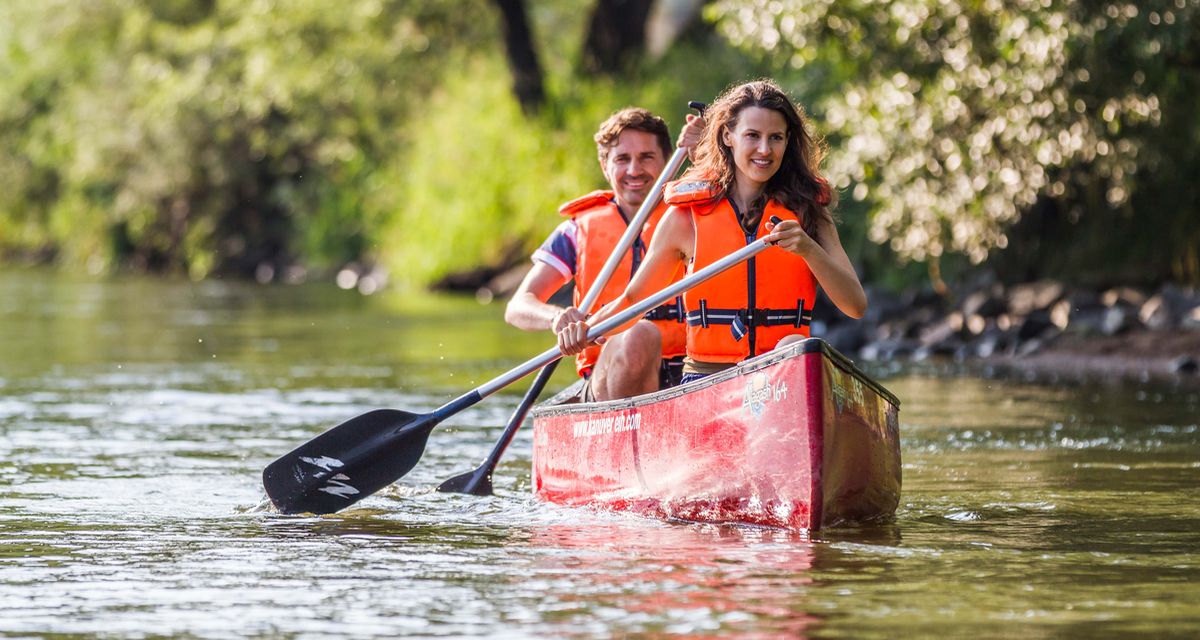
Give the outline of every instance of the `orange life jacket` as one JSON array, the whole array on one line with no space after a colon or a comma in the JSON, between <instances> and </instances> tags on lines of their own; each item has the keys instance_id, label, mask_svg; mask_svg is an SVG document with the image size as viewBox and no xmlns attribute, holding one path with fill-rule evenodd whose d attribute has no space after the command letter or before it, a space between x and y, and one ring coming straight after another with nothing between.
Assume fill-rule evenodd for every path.
<instances>
[{"instance_id":1,"label":"orange life jacket","mask_svg":"<svg viewBox=\"0 0 1200 640\"><path fill-rule=\"evenodd\" d=\"M772 350L784 336L798 334L808 336L816 294L816 280L803 258L780 248L772 247L685 292L684 299L687 312L687 353L691 359L707 362L735 362ZM694 256L689 272L697 271L767 234L765 226L772 216L799 221L798 215L773 199L768 202L755 234L750 236L743 230L734 206L715 184L704 180L668 184L666 202L673 206L690 209L696 232Z\"/></svg>"},{"instance_id":2,"label":"orange life jacket","mask_svg":"<svg viewBox=\"0 0 1200 640\"><path fill-rule=\"evenodd\" d=\"M616 205L613 191L599 190L564 204L559 209L560 214L574 218L577 226L574 305L579 306L628 227L628 223ZM653 233L666 210L666 205L661 203L651 214L631 249L624 253L621 260L590 311L594 312L623 293L632 277L635 261L640 264ZM686 333L683 322L683 300L678 296L673 303L665 304L647 313L645 317L654 323L662 335L662 358L669 358L683 355L686 351ZM576 368L579 375L585 375L594 366L602 347L592 345L576 357ZM682 271L671 280L682 278Z\"/></svg>"}]
</instances>

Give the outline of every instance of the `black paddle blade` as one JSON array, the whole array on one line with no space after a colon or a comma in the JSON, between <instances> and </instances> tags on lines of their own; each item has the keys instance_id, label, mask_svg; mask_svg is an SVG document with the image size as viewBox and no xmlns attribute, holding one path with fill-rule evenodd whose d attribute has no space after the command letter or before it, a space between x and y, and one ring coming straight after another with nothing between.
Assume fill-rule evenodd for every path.
<instances>
[{"instance_id":1,"label":"black paddle blade","mask_svg":"<svg viewBox=\"0 0 1200 640\"><path fill-rule=\"evenodd\" d=\"M284 514L306 513L327 514L343 509L399 479L415 466L423 453L429 433L440 419L431 414L416 414L390 409L380 409L363 414L340 424L278 459L265 468L263 474L264 487L273 504Z\"/></svg>"},{"instance_id":2,"label":"black paddle blade","mask_svg":"<svg viewBox=\"0 0 1200 640\"><path fill-rule=\"evenodd\" d=\"M445 481L437 487L437 491L447 493L460 493L478 496L490 496L494 494L490 469L485 465L472 471L456 476Z\"/></svg>"}]
</instances>

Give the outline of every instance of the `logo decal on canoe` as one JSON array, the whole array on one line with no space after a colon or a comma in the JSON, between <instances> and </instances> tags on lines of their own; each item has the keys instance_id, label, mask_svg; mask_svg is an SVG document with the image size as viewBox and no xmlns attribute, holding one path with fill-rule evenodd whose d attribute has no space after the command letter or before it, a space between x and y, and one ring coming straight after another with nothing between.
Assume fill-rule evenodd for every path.
<instances>
[{"instance_id":1,"label":"logo decal on canoe","mask_svg":"<svg viewBox=\"0 0 1200 640\"><path fill-rule=\"evenodd\" d=\"M587 437L639 430L641 419L640 413L635 410L629 413L591 416L572 423L573 438Z\"/></svg>"},{"instance_id":2,"label":"logo decal on canoe","mask_svg":"<svg viewBox=\"0 0 1200 640\"><path fill-rule=\"evenodd\" d=\"M860 413L865 412L865 395L862 383L856 378L839 371L832 376L831 385L833 392L836 409L838 413L849 411Z\"/></svg>"},{"instance_id":3,"label":"logo decal on canoe","mask_svg":"<svg viewBox=\"0 0 1200 640\"><path fill-rule=\"evenodd\" d=\"M783 380L773 384L765 373L757 373L747 380L744 393L742 406L756 418L761 417L768 402L777 402L787 398L787 383Z\"/></svg>"}]
</instances>

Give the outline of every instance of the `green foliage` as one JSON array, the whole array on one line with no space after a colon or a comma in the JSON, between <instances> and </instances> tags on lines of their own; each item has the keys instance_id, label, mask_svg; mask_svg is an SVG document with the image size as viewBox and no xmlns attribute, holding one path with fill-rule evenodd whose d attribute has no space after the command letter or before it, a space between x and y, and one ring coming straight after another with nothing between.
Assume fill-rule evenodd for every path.
<instances>
[{"instance_id":1,"label":"green foliage","mask_svg":"<svg viewBox=\"0 0 1200 640\"><path fill-rule=\"evenodd\" d=\"M332 270L352 261L387 264L398 281L423 285L445 273L524 255L561 219L553 213L560 203L604 184L591 139L597 123L619 107L635 103L659 112L677 132L689 99L711 100L725 86L759 76L777 77L808 107L832 146L828 171L844 191L842 241L870 278L910 279L915 268L894 269L895 255L949 265L1000 254L1048 270L1121 269L1148 263L1147 273L1200 282L1200 182L1191 178L1200 162L1200 78L1196 57L1200 0L1176 0L1154 9L1121 2L902 0L720 0L706 14L719 31L697 28L659 60L645 59L621 79L579 78L577 61L591 2L529 3L549 100L537 117L523 116L512 95L496 9L488 0L367 0L333 8L324 0L119 0L0 2L0 218L0 259L29 256L96 271L116 266L191 274L277 272L287 266Z\"/></svg>"},{"instance_id":2,"label":"green foliage","mask_svg":"<svg viewBox=\"0 0 1200 640\"><path fill-rule=\"evenodd\" d=\"M438 68L461 39L488 42L496 28L478 17L484 1L360 2L333 9L324 0L181 2L177 0L98 0L94 2L6 3L0 18L0 68L12 71L0 75L0 175L14 188L0 198L0 248L16 251L55 246L66 263L119 263L141 268L183 270L200 277L214 269L249 273L262 264L280 266L297 260L321 267L359 256L374 243L387 210L370 199L375 168L392 160L404 144L399 127L423 93L436 86Z\"/></svg>"},{"instance_id":3,"label":"green foliage","mask_svg":"<svg viewBox=\"0 0 1200 640\"><path fill-rule=\"evenodd\" d=\"M384 252L399 281L424 282L453 270L502 261L502 253L521 241L523 232L539 226L537 218L554 219L557 206L589 182L594 165L585 134L570 120L556 127L543 121L525 119L512 96L507 71L497 58L479 58L463 63L469 72L449 77L408 125L412 142L394 169L389 169L381 199L396 208L395 219L388 229Z\"/></svg>"},{"instance_id":4,"label":"green foliage","mask_svg":"<svg viewBox=\"0 0 1200 640\"><path fill-rule=\"evenodd\" d=\"M870 238L914 260L936 259L947 253L964 254L977 263L1007 243L1010 226L1041 198L1056 201L1078 218L1126 219L1137 216L1139 233L1121 240L1160 250L1153 271L1200 281L1195 255L1200 239L1194 220L1198 189L1182 168L1194 168L1200 127L1194 116L1200 84L1196 63L1200 1L1176 0L1151 9L1125 2L898 0L721 0L709 12L729 39L804 77L803 84L819 96L814 106L832 133L831 171L839 187L852 189L852 198L871 203ZM1112 266L1112 233L1103 233L1108 250L1095 252L1091 266Z\"/></svg>"}]
</instances>

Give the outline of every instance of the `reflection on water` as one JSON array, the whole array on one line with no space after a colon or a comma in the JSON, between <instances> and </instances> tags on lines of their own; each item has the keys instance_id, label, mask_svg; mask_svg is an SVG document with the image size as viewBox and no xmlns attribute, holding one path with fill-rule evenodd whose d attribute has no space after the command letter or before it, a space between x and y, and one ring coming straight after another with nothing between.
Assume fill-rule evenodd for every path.
<instances>
[{"instance_id":1,"label":"reflection on water","mask_svg":"<svg viewBox=\"0 0 1200 640\"><path fill-rule=\"evenodd\" d=\"M475 466L498 436L524 385L455 416L434 431L421 464L400 483L340 514L318 518L281 516L264 507L259 475L267 462L339 421L379 406L425 412L547 347L545 338L504 328L498 308L460 299L394 295L369 297L321 286L281 287L144 280L85 281L39 272L0 272L0 634L55 635L580 637L683 634L692 637L890 637L944 635L1063 637L1188 635L1199 619L1196 552L1200 546L1200 391L1183 387L1060 387L898 372L885 383L902 399L904 493L894 523L805 534L663 522L540 504L529 495L529 433L520 433L498 469L494 498L439 494L434 486Z\"/></svg>"},{"instance_id":2,"label":"reflection on water","mask_svg":"<svg viewBox=\"0 0 1200 640\"><path fill-rule=\"evenodd\" d=\"M811 583L813 544L790 533L730 528L702 528L639 523L583 527L568 525L548 526L536 531L527 542L552 551L533 564L534 570L549 577L564 576L565 588L556 588L554 580L543 578L542 590L550 595L545 604L559 615L576 619L581 627L601 632L609 628L634 626L637 630L690 634L717 633L752 621L758 632L799 637L818 620L803 608L803 592Z\"/></svg>"}]
</instances>

